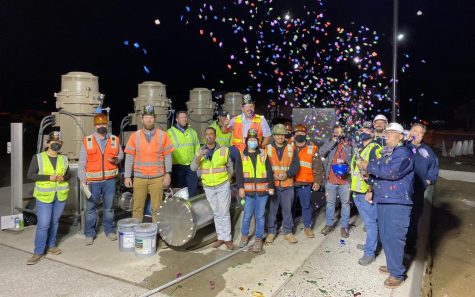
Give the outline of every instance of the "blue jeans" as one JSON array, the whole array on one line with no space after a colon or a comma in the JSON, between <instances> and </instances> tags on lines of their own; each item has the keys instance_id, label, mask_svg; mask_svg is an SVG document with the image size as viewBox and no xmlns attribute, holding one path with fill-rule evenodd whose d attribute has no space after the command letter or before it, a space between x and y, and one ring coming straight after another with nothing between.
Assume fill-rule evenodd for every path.
<instances>
[{"instance_id":1,"label":"blue jeans","mask_svg":"<svg viewBox=\"0 0 475 297\"><path fill-rule=\"evenodd\" d=\"M372 257L375 256L375 252L377 247L378 237L377 211L377 206L366 201L365 198L365 194L353 192L353 197L355 204L362 219L366 228L366 239L365 246L364 255Z\"/></svg>"},{"instance_id":2,"label":"blue jeans","mask_svg":"<svg viewBox=\"0 0 475 297\"><path fill-rule=\"evenodd\" d=\"M92 196L86 200L86 214L85 231L84 233L86 237L95 237L96 233L96 220L97 216L96 211L96 206L102 195L103 207L103 225L105 234L115 233L113 220L114 218L113 201L116 187L116 183L115 179L109 179L104 181L98 182L90 183Z\"/></svg>"},{"instance_id":3,"label":"blue jeans","mask_svg":"<svg viewBox=\"0 0 475 297\"><path fill-rule=\"evenodd\" d=\"M411 249L416 248L419 230L419 223L423 213L425 200L424 199L425 189L418 189L414 188L413 203L411 214L410 223L407 235L406 246Z\"/></svg>"},{"instance_id":4,"label":"blue jeans","mask_svg":"<svg viewBox=\"0 0 475 297\"><path fill-rule=\"evenodd\" d=\"M262 239L264 234L264 229L265 219L264 217L266 205L268 199L268 195L262 196L246 196L245 197L244 214L241 233L245 236L249 235L249 230L252 216L255 216L256 226L256 238Z\"/></svg>"},{"instance_id":5,"label":"blue jeans","mask_svg":"<svg viewBox=\"0 0 475 297\"><path fill-rule=\"evenodd\" d=\"M282 221L284 232L285 234L292 233L293 229L292 206L294 198L294 187L282 188L276 187L275 191L275 195L270 200L268 219L268 233L277 234L277 228L276 219L278 210L280 205L282 211L283 223Z\"/></svg>"},{"instance_id":6,"label":"blue jeans","mask_svg":"<svg viewBox=\"0 0 475 297\"><path fill-rule=\"evenodd\" d=\"M411 210L411 205L387 204L378 203L377 206L378 225L379 229L381 242L386 256L387 268L391 276L401 279L405 278L406 269L403 264L404 251L407 232L410 220Z\"/></svg>"},{"instance_id":7,"label":"blue jeans","mask_svg":"<svg viewBox=\"0 0 475 297\"><path fill-rule=\"evenodd\" d=\"M196 196L197 192L198 184L199 180L198 179L197 173L191 170L189 165L182 165L174 164L172 168L172 182L174 187L181 188L188 187L189 196L192 197Z\"/></svg>"},{"instance_id":8,"label":"blue jeans","mask_svg":"<svg viewBox=\"0 0 475 297\"><path fill-rule=\"evenodd\" d=\"M343 185L335 185L327 181L325 185L326 199L326 225L331 227L334 223L334 216L337 194L339 195L341 204L341 217L340 222L341 228L347 229L349 224L350 208L350 188L349 184Z\"/></svg>"},{"instance_id":9,"label":"blue jeans","mask_svg":"<svg viewBox=\"0 0 475 297\"><path fill-rule=\"evenodd\" d=\"M310 185L306 185L304 186L295 186L295 192L296 198L300 200L300 204L302 209L302 214L304 226L304 228L311 228L312 218L311 194L311 187Z\"/></svg>"},{"instance_id":10,"label":"blue jeans","mask_svg":"<svg viewBox=\"0 0 475 297\"><path fill-rule=\"evenodd\" d=\"M52 203L44 203L36 199L37 216L37 220L38 220L36 229L34 254L40 255L45 253L46 244L49 248L56 247L56 237L58 229L59 224L59 220L63 212L66 203L65 201L59 202L56 196Z\"/></svg>"}]
</instances>

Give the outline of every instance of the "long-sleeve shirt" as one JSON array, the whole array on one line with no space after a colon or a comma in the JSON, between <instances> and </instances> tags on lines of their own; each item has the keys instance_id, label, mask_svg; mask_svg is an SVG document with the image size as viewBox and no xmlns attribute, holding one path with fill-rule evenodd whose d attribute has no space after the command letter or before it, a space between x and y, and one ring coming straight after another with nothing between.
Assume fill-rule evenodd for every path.
<instances>
[{"instance_id":1,"label":"long-sleeve shirt","mask_svg":"<svg viewBox=\"0 0 475 297\"><path fill-rule=\"evenodd\" d=\"M300 168L300 164L298 156L298 152L295 150L293 150L292 162L291 163L288 170L287 170L286 174L288 178L293 178L298 172ZM274 147L276 149L278 160L282 160L283 155L286 144L287 146L286 142L285 145L281 147L278 147L274 141L270 145Z\"/></svg>"},{"instance_id":2,"label":"long-sleeve shirt","mask_svg":"<svg viewBox=\"0 0 475 297\"><path fill-rule=\"evenodd\" d=\"M406 145L414 154L415 172L415 178L414 189L420 191L424 191L428 185L427 180L431 185L435 183L438 177L439 170L438 165L438 159L432 149L427 145L423 143L419 146L410 143Z\"/></svg>"},{"instance_id":3,"label":"long-sleeve shirt","mask_svg":"<svg viewBox=\"0 0 475 297\"><path fill-rule=\"evenodd\" d=\"M49 181L50 179L50 175L42 175L38 174L39 170L38 164L37 155L34 155L30 163L27 175L27 178L34 181ZM71 177L71 173L69 167L69 165L65 173L64 177L64 181L68 181ZM58 157L54 157L48 156L53 168L56 168L57 158Z\"/></svg>"},{"instance_id":4,"label":"long-sleeve shirt","mask_svg":"<svg viewBox=\"0 0 475 297\"><path fill-rule=\"evenodd\" d=\"M197 171L200 168L202 159L200 156L199 156L202 150L208 149L208 153L202 158L208 158L210 159L212 158L215 151L220 149L222 147L217 143L215 143L214 149L210 149L205 145L201 147L198 154L193 160L190 165L190 169L193 171ZM229 153L228 156L226 167L227 173L228 171L228 176L231 177L233 173L233 163ZM202 177L200 173L198 173L198 177ZM219 187L221 185L217 185L217 186L211 188ZM203 187L209 188L211 187L207 187L203 185Z\"/></svg>"},{"instance_id":5,"label":"long-sleeve shirt","mask_svg":"<svg viewBox=\"0 0 475 297\"><path fill-rule=\"evenodd\" d=\"M87 162L87 154L86 149L83 142L81 146L78 167L78 178L82 181L86 179L85 169ZM101 138L99 134L97 133L93 133L94 138L95 137L96 141L99 145L101 152L104 153L108 139L111 137L107 133L105 138ZM124 153L122 148L119 144L119 153L116 160L115 164L120 164L124 158ZM99 181L92 181L95 182L101 182Z\"/></svg>"},{"instance_id":6,"label":"long-sleeve shirt","mask_svg":"<svg viewBox=\"0 0 475 297\"><path fill-rule=\"evenodd\" d=\"M332 162L338 149L338 144L339 143L334 140L329 140L321 147L320 152L320 156L324 158L323 162L325 173L325 179L328 180L330 173ZM347 145L343 146L344 163L350 164L351 163L352 155L352 150L351 146Z\"/></svg>"},{"instance_id":7,"label":"long-sleeve shirt","mask_svg":"<svg viewBox=\"0 0 475 297\"><path fill-rule=\"evenodd\" d=\"M238 189L244 188L243 164L242 163L241 154L236 160L235 168L236 170L236 181ZM265 164L269 189L275 189L274 182L274 178L273 173L272 166L268 158L266 158ZM254 167L254 172L255 172L257 157L261 152L259 148L257 148L255 153L249 153L247 146L242 154L249 157ZM246 193L247 196L256 196L256 194L259 196L264 196L269 194L263 193L259 194L255 192L253 193Z\"/></svg>"}]
</instances>

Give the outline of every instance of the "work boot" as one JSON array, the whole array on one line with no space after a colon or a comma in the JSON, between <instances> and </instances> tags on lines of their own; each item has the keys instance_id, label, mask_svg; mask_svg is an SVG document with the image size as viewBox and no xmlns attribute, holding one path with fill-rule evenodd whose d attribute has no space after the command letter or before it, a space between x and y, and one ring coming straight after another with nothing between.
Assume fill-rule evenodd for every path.
<instances>
[{"instance_id":1,"label":"work boot","mask_svg":"<svg viewBox=\"0 0 475 297\"><path fill-rule=\"evenodd\" d=\"M357 244L356 247L359 251L360 250L364 251L365 249L365 244Z\"/></svg>"},{"instance_id":2,"label":"work boot","mask_svg":"<svg viewBox=\"0 0 475 297\"><path fill-rule=\"evenodd\" d=\"M341 237L343 238L347 238L349 237L349 233L348 228L341 228Z\"/></svg>"},{"instance_id":3,"label":"work boot","mask_svg":"<svg viewBox=\"0 0 475 297\"><path fill-rule=\"evenodd\" d=\"M314 233L312 229L310 228L305 228L304 230L304 234L305 234L307 238L314 238Z\"/></svg>"},{"instance_id":4,"label":"work boot","mask_svg":"<svg viewBox=\"0 0 475 297\"><path fill-rule=\"evenodd\" d=\"M105 236L110 240L113 241L117 240L117 235L114 233L110 233Z\"/></svg>"},{"instance_id":5,"label":"work boot","mask_svg":"<svg viewBox=\"0 0 475 297\"><path fill-rule=\"evenodd\" d=\"M44 256L45 255L39 254L33 254L32 257L27 260L26 264L29 265L34 265L38 263Z\"/></svg>"},{"instance_id":6,"label":"work boot","mask_svg":"<svg viewBox=\"0 0 475 297\"><path fill-rule=\"evenodd\" d=\"M370 256L364 255L363 257L358 260L358 264L365 266L369 265L370 264L375 261L375 257L374 256Z\"/></svg>"},{"instance_id":7,"label":"work boot","mask_svg":"<svg viewBox=\"0 0 475 297\"><path fill-rule=\"evenodd\" d=\"M298 242L298 241L293 234L294 233L289 233L284 235L284 239L288 241L290 244L294 244Z\"/></svg>"},{"instance_id":8,"label":"work boot","mask_svg":"<svg viewBox=\"0 0 475 297\"><path fill-rule=\"evenodd\" d=\"M379 272L382 274L389 274L389 272L387 268L387 266L380 266L379 268Z\"/></svg>"},{"instance_id":9,"label":"work boot","mask_svg":"<svg viewBox=\"0 0 475 297\"><path fill-rule=\"evenodd\" d=\"M265 244L271 244L273 243L275 238L275 234L271 233L268 233L266 237Z\"/></svg>"},{"instance_id":10,"label":"work boot","mask_svg":"<svg viewBox=\"0 0 475 297\"><path fill-rule=\"evenodd\" d=\"M86 237L85 242L86 246L92 245L94 241L94 238L92 237Z\"/></svg>"},{"instance_id":11,"label":"work boot","mask_svg":"<svg viewBox=\"0 0 475 297\"><path fill-rule=\"evenodd\" d=\"M233 241L225 241L226 248L229 250L234 250L235 247Z\"/></svg>"},{"instance_id":12,"label":"work boot","mask_svg":"<svg viewBox=\"0 0 475 297\"><path fill-rule=\"evenodd\" d=\"M60 249L56 247L50 247L52 248L48 248L47 253L48 251L48 254L58 255L62 253L63 251Z\"/></svg>"},{"instance_id":13,"label":"work boot","mask_svg":"<svg viewBox=\"0 0 475 297\"><path fill-rule=\"evenodd\" d=\"M217 248L221 246L223 243L224 245L224 241L222 240L218 240L212 244L212 245L213 248Z\"/></svg>"},{"instance_id":14,"label":"work boot","mask_svg":"<svg viewBox=\"0 0 475 297\"><path fill-rule=\"evenodd\" d=\"M239 247L242 248L246 247L248 243L249 239L247 235L243 235L242 234L241 239L239 243Z\"/></svg>"},{"instance_id":15,"label":"work boot","mask_svg":"<svg viewBox=\"0 0 475 297\"><path fill-rule=\"evenodd\" d=\"M384 282L384 286L389 289L393 289L397 288L403 284L404 283L404 279L397 278L392 276L389 276Z\"/></svg>"},{"instance_id":16,"label":"work boot","mask_svg":"<svg viewBox=\"0 0 475 297\"><path fill-rule=\"evenodd\" d=\"M258 253L262 251L262 247L263 243L261 238L256 238L252 249L253 252Z\"/></svg>"},{"instance_id":17,"label":"work boot","mask_svg":"<svg viewBox=\"0 0 475 297\"><path fill-rule=\"evenodd\" d=\"M322 227L321 234L322 234L326 236L328 234L334 230L334 227L332 226L326 225L323 229Z\"/></svg>"}]
</instances>

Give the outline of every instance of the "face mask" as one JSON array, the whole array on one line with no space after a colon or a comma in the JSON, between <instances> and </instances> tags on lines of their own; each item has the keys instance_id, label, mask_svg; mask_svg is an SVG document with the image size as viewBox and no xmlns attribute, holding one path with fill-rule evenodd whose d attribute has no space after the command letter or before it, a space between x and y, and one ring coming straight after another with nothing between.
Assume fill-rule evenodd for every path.
<instances>
[{"instance_id":1,"label":"face mask","mask_svg":"<svg viewBox=\"0 0 475 297\"><path fill-rule=\"evenodd\" d=\"M250 149L256 149L258 145L257 141L248 141L247 144Z\"/></svg>"},{"instance_id":2,"label":"face mask","mask_svg":"<svg viewBox=\"0 0 475 297\"><path fill-rule=\"evenodd\" d=\"M292 134L290 133L289 133L285 135L285 138L288 139L292 138Z\"/></svg>"},{"instance_id":3,"label":"face mask","mask_svg":"<svg viewBox=\"0 0 475 297\"><path fill-rule=\"evenodd\" d=\"M50 147L52 150L57 152L58 151L61 149L62 145L58 143L52 143L50 146Z\"/></svg>"},{"instance_id":4,"label":"face mask","mask_svg":"<svg viewBox=\"0 0 475 297\"><path fill-rule=\"evenodd\" d=\"M371 134L365 133L361 133L359 136L360 141L364 141L368 140L372 138Z\"/></svg>"},{"instance_id":5,"label":"face mask","mask_svg":"<svg viewBox=\"0 0 475 297\"><path fill-rule=\"evenodd\" d=\"M97 133L102 134L106 134L107 132L107 127L100 127L96 129Z\"/></svg>"},{"instance_id":6,"label":"face mask","mask_svg":"<svg viewBox=\"0 0 475 297\"><path fill-rule=\"evenodd\" d=\"M306 135L295 135L295 138L296 142L301 143L306 141Z\"/></svg>"}]
</instances>

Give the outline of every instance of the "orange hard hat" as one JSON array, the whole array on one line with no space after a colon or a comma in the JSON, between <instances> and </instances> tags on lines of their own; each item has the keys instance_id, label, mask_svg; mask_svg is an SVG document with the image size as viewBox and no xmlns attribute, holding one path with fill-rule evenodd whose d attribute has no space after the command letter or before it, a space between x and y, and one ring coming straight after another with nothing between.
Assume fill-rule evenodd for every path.
<instances>
[{"instance_id":1,"label":"orange hard hat","mask_svg":"<svg viewBox=\"0 0 475 297\"><path fill-rule=\"evenodd\" d=\"M104 124L107 125L108 123L107 115L103 113L101 113L94 116L94 118L93 123L94 121L94 125L100 125Z\"/></svg>"},{"instance_id":2,"label":"orange hard hat","mask_svg":"<svg viewBox=\"0 0 475 297\"><path fill-rule=\"evenodd\" d=\"M301 124L300 124L296 125L296 126L294 130L294 132L302 132L307 133L307 129L305 125Z\"/></svg>"},{"instance_id":3,"label":"orange hard hat","mask_svg":"<svg viewBox=\"0 0 475 297\"><path fill-rule=\"evenodd\" d=\"M290 122L285 122L284 124L287 131L288 132L290 132L291 134L292 130L292 123Z\"/></svg>"}]
</instances>

